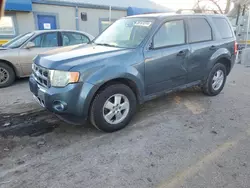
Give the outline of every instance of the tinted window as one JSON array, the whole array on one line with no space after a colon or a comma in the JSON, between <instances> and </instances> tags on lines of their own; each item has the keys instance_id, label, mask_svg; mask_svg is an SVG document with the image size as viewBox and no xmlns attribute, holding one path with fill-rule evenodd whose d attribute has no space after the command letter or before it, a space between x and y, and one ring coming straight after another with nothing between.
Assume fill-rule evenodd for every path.
<instances>
[{"instance_id":1,"label":"tinted window","mask_svg":"<svg viewBox=\"0 0 250 188\"><path fill-rule=\"evenodd\" d=\"M213 22L214 22L218 31L219 31L222 38L229 38L233 37L233 35L229 24L226 19L222 18L213 18Z\"/></svg>"},{"instance_id":2,"label":"tinted window","mask_svg":"<svg viewBox=\"0 0 250 188\"><path fill-rule=\"evenodd\" d=\"M166 22L167 23L163 24L154 37L154 48L157 48L167 46L177 45L184 44L185 42L185 33L184 24L183 20L178 20L174 21Z\"/></svg>"},{"instance_id":3,"label":"tinted window","mask_svg":"<svg viewBox=\"0 0 250 188\"><path fill-rule=\"evenodd\" d=\"M189 41L190 43L197 42L207 41L212 40L212 30L210 26L207 21L203 18L191 18L189 21Z\"/></svg>"},{"instance_id":4,"label":"tinted window","mask_svg":"<svg viewBox=\"0 0 250 188\"><path fill-rule=\"evenodd\" d=\"M90 41L88 37L82 34L78 33L69 32L65 32L63 33L62 34L63 46L76 45L76 44L87 43Z\"/></svg>"},{"instance_id":5,"label":"tinted window","mask_svg":"<svg viewBox=\"0 0 250 188\"><path fill-rule=\"evenodd\" d=\"M41 48L50 47L57 47L58 45L58 40L57 33L45 33L47 34L42 34L33 39L33 40L31 41L35 43L35 47L43 47Z\"/></svg>"}]
</instances>

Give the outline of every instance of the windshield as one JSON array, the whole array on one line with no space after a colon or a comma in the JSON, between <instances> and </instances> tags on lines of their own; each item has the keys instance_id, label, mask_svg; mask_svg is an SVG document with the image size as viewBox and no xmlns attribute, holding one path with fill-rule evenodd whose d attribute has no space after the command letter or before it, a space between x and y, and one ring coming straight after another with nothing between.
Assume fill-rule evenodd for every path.
<instances>
[{"instance_id":1,"label":"windshield","mask_svg":"<svg viewBox=\"0 0 250 188\"><path fill-rule=\"evenodd\" d=\"M2 46L2 47L9 48L17 48L19 47L31 37L32 37L34 33L25 33L27 34L20 35L11 40L3 45Z\"/></svg>"},{"instance_id":2,"label":"windshield","mask_svg":"<svg viewBox=\"0 0 250 188\"><path fill-rule=\"evenodd\" d=\"M102 45L118 47L125 48L134 48L138 46L144 39L148 34L150 30L152 27L154 21L153 19L145 18L124 18L126 19L121 19L117 21L109 27L98 37L94 40L94 43L98 45Z\"/></svg>"}]
</instances>

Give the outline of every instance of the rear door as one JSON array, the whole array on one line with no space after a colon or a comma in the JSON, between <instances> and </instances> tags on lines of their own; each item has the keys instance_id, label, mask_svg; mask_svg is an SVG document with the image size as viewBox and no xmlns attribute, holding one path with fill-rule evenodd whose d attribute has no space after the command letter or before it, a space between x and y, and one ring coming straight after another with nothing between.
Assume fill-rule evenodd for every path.
<instances>
[{"instance_id":1,"label":"rear door","mask_svg":"<svg viewBox=\"0 0 250 188\"><path fill-rule=\"evenodd\" d=\"M175 87L182 85L186 83L187 75L186 57L188 56L189 52L189 46L186 42L185 25L185 20L181 19L179 20L174 20L168 21L163 23L159 29L153 37L152 42L153 40L152 47L144 52L145 60L145 78L146 94L148 95L152 94L166 90L169 90Z\"/></svg>"},{"instance_id":2,"label":"rear door","mask_svg":"<svg viewBox=\"0 0 250 188\"><path fill-rule=\"evenodd\" d=\"M188 41L190 45L190 55L188 58L188 83L200 80L202 80L206 74L206 70L209 60L212 55L216 51L218 47L214 40L215 35L214 37L213 33L212 28L208 21L205 17L201 17L195 16L194 17L190 17L188 20Z\"/></svg>"},{"instance_id":3,"label":"rear door","mask_svg":"<svg viewBox=\"0 0 250 188\"><path fill-rule=\"evenodd\" d=\"M27 49L24 47L20 49L19 54L19 61L23 71L24 75L28 75L31 74L32 68L33 59L35 56L44 52L58 47L58 32L49 32L47 33L41 34L37 36L30 40L32 42L35 44L35 47L28 49Z\"/></svg>"}]
</instances>

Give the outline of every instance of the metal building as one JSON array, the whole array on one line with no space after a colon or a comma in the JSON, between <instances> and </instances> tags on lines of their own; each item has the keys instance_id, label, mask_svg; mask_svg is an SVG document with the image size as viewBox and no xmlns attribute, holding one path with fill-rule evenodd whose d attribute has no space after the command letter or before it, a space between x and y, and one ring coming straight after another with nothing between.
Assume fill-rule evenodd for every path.
<instances>
[{"instance_id":1,"label":"metal building","mask_svg":"<svg viewBox=\"0 0 250 188\"><path fill-rule=\"evenodd\" d=\"M5 42L14 37L20 34L35 30L50 29L62 29L81 30L89 33L95 36L101 32L114 21L122 17L129 15L153 12L169 12L171 10L156 4L149 0L127 0L123 1L111 0L6 0L5 13L5 17L2 18L0 22L0 44Z\"/></svg>"}]
</instances>

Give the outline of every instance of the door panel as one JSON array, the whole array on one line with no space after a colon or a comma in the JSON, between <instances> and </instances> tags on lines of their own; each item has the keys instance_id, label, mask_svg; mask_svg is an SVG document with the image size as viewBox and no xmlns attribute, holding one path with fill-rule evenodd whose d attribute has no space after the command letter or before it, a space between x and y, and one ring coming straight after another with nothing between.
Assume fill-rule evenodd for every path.
<instances>
[{"instance_id":1,"label":"door panel","mask_svg":"<svg viewBox=\"0 0 250 188\"><path fill-rule=\"evenodd\" d=\"M54 49L52 48L32 48L30 49L20 49L19 52L19 62L22 68L24 75L27 76L31 74L32 70L32 66L33 60L37 55L49 50Z\"/></svg>"},{"instance_id":2,"label":"door panel","mask_svg":"<svg viewBox=\"0 0 250 188\"><path fill-rule=\"evenodd\" d=\"M186 59L189 54L189 47L186 43L185 25L184 20L172 20L163 23L159 29L153 37L152 41L152 49L144 52L145 60L145 77L146 95L148 95L166 90L169 90L175 87L186 84L187 74L187 66Z\"/></svg>"},{"instance_id":3,"label":"door panel","mask_svg":"<svg viewBox=\"0 0 250 188\"><path fill-rule=\"evenodd\" d=\"M191 82L201 80L207 75L206 68L210 58L217 48L217 44L216 43L213 39L212 29L207 20L203 17L197 17L197 16L188 19L188 32L190 47L190 51L191 53L188 59L188 82Z\"/></svg>"},{"instance_id":4,"label":"door panel","mask_svg":"<svg viewBox=\"0 0 250 188\"><path fill-rule=\"evenodd\" d=\"M207 75L206 68L207 70L207 65L211 56L217 51L215 50L219 47L219 43L218 46L217 46L214 41L210 41L212 42L207 42L190 44L190 55L188 59L188 73L189 71L188 77L188 81L191 82L199 80L201 80Z\"/></svg>"},{"instance_id":5,"label":"door panel","mask_svg":"<svg viewBox=\"0 0 250 188\"><path fill-rule=\"evenodd\" d=\"M20 49L19 52L19 62L25 75L30 75L32 71L32 65L34 57L38 56L37 55L50 50L58 47L58 32L51 32L47 33L41 34L30 40L35 44L35 47L34 48L26 49L25 47Z\"/></svg>"},{"instance_id":6,"label":"door panel","mask_svg":"<svg viewBox=\"0 0 250 188\"><path fill-rule=\"evenodd\" d=\"M56 17L55 16L47 15L37 15L38 25L38 29L40 30L44 30L57 29L56 21Z\"/></svg>"},{"instance_id":7,"label":"door panel","mask_svg":"<svg viewBox=\"0 0 250 188\"><path fill-rule=\"evenodd\" d=\"M145 76L146 94L148 95L166 90L171 89L178 86L186 84L187 76L187 65L186 58L189 54L189 45L182 45L184 46L179 46L156 50L149 51L145 53Z\"/></svg>"}]
</instances>

